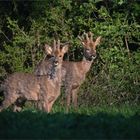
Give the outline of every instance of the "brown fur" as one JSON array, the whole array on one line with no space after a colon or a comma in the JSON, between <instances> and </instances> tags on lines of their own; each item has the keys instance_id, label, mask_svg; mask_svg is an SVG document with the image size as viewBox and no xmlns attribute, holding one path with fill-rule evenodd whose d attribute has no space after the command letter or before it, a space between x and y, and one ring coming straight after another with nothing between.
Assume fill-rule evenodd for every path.
<instances>
[{"instance_id":1,"label":"brown fur","mask_svg":"<svg viewBox=\"0 0 140 140\"><path fill-rule=\"evenodd\" d=\"M96 46L99 44L101 37L98 37L94 43L92 36L92 34L91 32L87 34L86 33L84 34L85 36L79 37L84 48L84 56L82 61L78 62L63 61L62 68L62 70L65 69L66 73L64 77L62 75L64 82L67 104L67 112L70 105L71 101L71 99L74 106L75 107L77 107L77 94L79 89L81 85L84 81L86 77L87 72L89 71L94 59L91 57L96 57ZM89 62L86 57L92 58ZM86 40L85 38L86 37Z\"/></svg>"},{"instance_id":2,"label":"brown fur","mask_svg":"<svg viewBox=\"0 0 140 140\"><path fill-rule=\"evenodd\" d=\"M63 61L62 66L62 75L63 83L65 87L66 98L67 102L67 111L70 105L71 99L75 107L77 106L77 95L80 85L84 82L87 72L89 71L93 61L92 58L89 62L86 57L93 58L91 57L96 56L96 46L99 44L100 40L101 37L98 37L94 43L92 36L92 33L88 33L90 34L84 34L84 36L80 37L79 37L84 48L84 57L82 61L78 62ZM47 62L47 59L46 61L42 61L42 63L40 61L40 64L36 67L35 72L35 74L39 75L41 74L42 76L45 72L43 68L44 64L43 63ZM38 73L36 72L37 70L38 72ZM88 52L87 50L88 48Z\"/></svg>"},{"instance_id":3,"label":"brown fur","mask_svg":"<svg viewBox=\"0 0 140 140\"><path fill-rule=\"evenodd\" d=\"M68 50L65 48L61 49L57 47L52 53L55 56L48 60L46 64L47 70L46 75L38 76L33 74L25 73L15 73L9 76L4 82L1 88L4 92L5 99L0 107L0 111L7 108L8 107L12 104L15 104L19 99L21 100L23 99L36 101L40 102L42 107L44 111L49 112L50 112L53 104L60 94L61 81L61 71L63 55ZM59 50L59 53L55 53L56 50ZM51 48L49 47L48 48L50 53ZM51 76L52 72L54 77L52 78ZM55 72L52 71L55 69ZM49 76L48 74L49 71ZM61 58L60 56L61 54Z\"/></svg>"}]
</instances>

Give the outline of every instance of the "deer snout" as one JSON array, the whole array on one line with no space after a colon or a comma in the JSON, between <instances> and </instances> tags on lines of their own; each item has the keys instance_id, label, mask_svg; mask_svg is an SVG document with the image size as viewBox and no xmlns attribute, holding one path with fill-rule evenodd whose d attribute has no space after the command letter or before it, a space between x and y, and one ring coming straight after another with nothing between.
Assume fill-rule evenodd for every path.
<instances>
[{"instance_id":1,"label":"deer snout","mask_svg":"<svg viewBox=\"0 0 140 140\"><path fill-rule=\"evenodd\" d=\"M54 62L54 66L57 66L58 64L58 60L55 60Z\"/></svg>"},{"instance_id":2,"label":"deer snout","mask_svg":"<svg viewBox=\"0 0 140 140\"><path fill-rule=\"evenodd\" d=\"M96 54L93 54L92 57L93 61L97 56Z\"/></svg>"}]
</instances>

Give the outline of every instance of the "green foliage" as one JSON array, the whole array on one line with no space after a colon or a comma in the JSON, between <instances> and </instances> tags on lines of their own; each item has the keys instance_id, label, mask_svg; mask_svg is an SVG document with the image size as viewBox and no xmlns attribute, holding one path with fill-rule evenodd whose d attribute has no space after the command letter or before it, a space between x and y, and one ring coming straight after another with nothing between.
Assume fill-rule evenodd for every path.
<instances>
[{"instance_id":1,"label":"green foliage","mask_svg":"<svg viewBox=\"0 0 140 140\"><path fill-rule=\"evenodd\" d=\"M0 79L3 79L5 75L18 71L32 72L39 60L43 58L43 47L45 43L51 44L52 40L59 37L62 42L70 42L71 46L68 56L68 59L75 61L79 61L82 57L82 53L76 50L81 50L81 45L77 37L85 31L92 31L95 39L98 36L102 36L101 44L97 49L98 54L100 54L90 71L86 80L79 92L80 97L79 102L80 105L91 105L110 104L108 105L117 104L117 105L124 104L139 104L140 98L140 79L139 75L140 61L139 49L140 43L140 23L139 18L140 12L140 7L139 2L135 0L131 1L123 0L110 1L98 0L81 0L77 1L71 0L54 0L50 2L49 0L41 1L25 1L27 2L13 0L8 2L0 2L0 16L2 20L0 22L0 74ZM63 98L59 102L63 104Z\"/></svg>"},{"instance_id":2,"label":"green foliage","mask_svg":"<svg viewBox=\"0 0 140 140\"><path fill-rule=\"evenodd\" d=\"M140 62L140 58L139 53L137 53L131 54L130 58L128 55L126 50L126 53L124 49L120 50L116 48L111 48L109 49L104 50L106 51L101 52L101 59L106 63L104 63L100 66L98 66L98 62L96 62L93 66L94 71L92 71L88 74L88 78L84 84L83 85L80 91L80 103L88 106L93 105L101 105L105 104L112 105L133 104L139 104L140 97L139 93L140 93L139 85L140 87L140 72L138 69ZM99 71L97 74L95 70Z\"/></svg>"}]
</instances>

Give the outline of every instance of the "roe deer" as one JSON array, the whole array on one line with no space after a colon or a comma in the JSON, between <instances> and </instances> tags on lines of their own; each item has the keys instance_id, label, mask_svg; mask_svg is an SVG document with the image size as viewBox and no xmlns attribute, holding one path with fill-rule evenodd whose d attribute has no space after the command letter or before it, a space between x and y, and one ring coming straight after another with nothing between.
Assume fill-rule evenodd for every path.
<instances>
[{"instance_id":1,"label":"roe deer","mask_svg":"<svg viewBox=\"0 0 140 140\"><path fill-rule=\"evenodd\" d=\"M67 111L68 111L71 101L72 98L72 102L76 108L77 104L77 96L78 90L80 86L84 81L87 73L89 71L94 59L96 58L96 47L100 42L101 37L99 36L94 42L93 39L93 35L90 31L88 34L86 33L83 34L81 38L80 36L79 38L84 48L84 56L82 61L78 62L67 61L63 61L62 66L62 76L63 84L65 88L66 97L67 107ZM47 57L45 60L40 62L37 66L35 70L35 74L37 75L41 75L45 74L45 72L43 68L45 62L47 62Z\"/></svg>"},{"instance_id":2,"label":"roe deer","mask_svg":"<svg viewBox=\"0 0 140 140\"><path fill-rule=\"evenodd\" d=\"M54 44L53 49L49 46L46 47L46 50L51 56L46 63L47 69L46 75L38 76L33 74L25 73L15 73L10 76L6 79L5 80L1 87L2 92L3 90L4 96L4 101L3 101L1 106L0 107L0 111L7 108L8 107L12 104L15 104L15 106L19 107L17 103L18 101L21 102L27 100L40 102L44 111L48 112L48 114L51 110L53 104L60 94L61 80L62 82L61 76L61 72L62 64L64 53L66 53L68 49L68 46L64 46L63 48L60 48L60 40L57 41L59 42L54 41Z\"/></svg>"},{"instance_id":3,"label":"roe deer","mask_svg":"<svg viewBox=\"0 0 140 140\"><path fill-rule=\"evenodd\" d=\"M66 72L64 79L65 83L64 82L66 96L67 110L68 111L71 101L72 100L73 105L74 103L74 107L77 107L77 96L80 85L84 82L87 72L89 71L94 59L96 58L96 47L100 42L101 37L99 36L94 42L93 39L93 35L90 31L88 34L86 33L81 37L79 37L80 40L82 44L84 49L83 55L83 60L78 62L63 61L62 67L62 71L64 69Z\"/></svg>"}]
</instances>

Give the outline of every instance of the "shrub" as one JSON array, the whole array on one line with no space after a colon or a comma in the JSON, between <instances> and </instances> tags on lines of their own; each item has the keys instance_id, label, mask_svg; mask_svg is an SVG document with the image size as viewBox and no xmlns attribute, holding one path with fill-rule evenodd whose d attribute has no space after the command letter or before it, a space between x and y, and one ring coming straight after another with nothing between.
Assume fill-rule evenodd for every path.
<instances>
[{"instance_id":1,"label":"shrub","mask_svg":"<svg viewBox=\"0 0 140 140\"><path fill-rule=\"evenodd\" d=\"M108 105L117 104L138 104L140 98L139 91L140 79L139 75L140 58L139 54L140 36L139 29L140 31L139 18L140 10L139 2L135 0L130 2L122 0L118 1L91 0L77 1L70 0L66 1L60 1L58 0L50 2L48 0L40 2L36 1L25 2L19 1L14 1L6 3L2 2L0 16L2 20L0 22L0 35L2 36L0 44L0 79L3 79L5 75L18 71L31 72L40 59L44 58L43 47L45 43L50 44L54 38L59 38L63 42L70 42L71 46L68 56L68 59L74 61L78 61L82 59L82 52L78 53L82 48L77 36L82 34L85 31L93 31L95 39L98 35L102 36L101 44L97 49L99 56L98 58L92 67L85 82L81 88L79 103L81 105L86 104L84 105L110 104Z\"/></svg>"}]
</instances>

